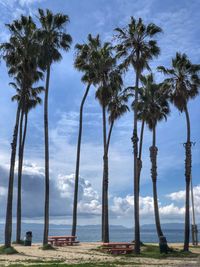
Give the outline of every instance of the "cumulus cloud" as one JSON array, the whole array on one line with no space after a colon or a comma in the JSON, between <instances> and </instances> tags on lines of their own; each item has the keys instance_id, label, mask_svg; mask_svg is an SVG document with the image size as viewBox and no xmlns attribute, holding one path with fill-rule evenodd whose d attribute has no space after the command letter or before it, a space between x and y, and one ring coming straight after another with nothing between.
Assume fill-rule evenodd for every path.
<instances>
[{"instance_id":1,"label":"cumulus cloud","mask_svg":"<svg viewBox=\"0 0 200 267\"><path fill-rule=\"evenodd\" d=\"M22 181L22 201L23 205L22 212L24 217L38 217L43 216L44 202L44 174L43 169L34 164L24 164L24 171ZM74 174L68 175L59 175L55 178L50 180L50 214L53 216L60 216L71 215L72 209L73 198L74 182ZM92 187L90 182L80 177L79 182L79 189L78 210L81 215L88 214L100 214L100 206L101 208L100 199L98 193ZM5 210L7 191L7 183L8 171L0 166L0 171L2 179L0 183L0 198L1 204L4 208L0 210L0 216L5 216ZM16 198L17 190L17 181L15 178L14 189L14 217L15 215Z\"/></svg>"},{"instance_id":2,"label":"cumulus cloud","mask_svg":"<svg viewBox=\"0 0 200 267\"><path fill-rule=\"evenodd\" d=\"M183 215L185 211L185 208L183 207L178 207L173 204L175 203L171 203L171 204L164 206L160 207L160 214L164 216L171 216L169 217L176 215L176 216Z\"/></svg>"},{"instance_id":3,"label":"cumulus cloud","mask_svg":"<svg viewBox=\"0 0 200 267\"><path fill-rule=\"evenodd\" d=\"M114 197L113 202L113 204L111 208L114 214L118 216L132 216L133 212L134 202L134 196L127 195L127 196L123 198L121 197ZM145 217L150 215L151 217L153 214L154 209L153 206L153 198L149 196L145 196L147 197L140 197L140 212L141 216Z\"/></svg>"},{"instance_id":4,"label":"cumulus cloud","mask_svg":"<svg viewBox=\"0 0 200 267\"><path fill-rule=\"evenodd\" d=\"M185 191L177 191L179 192L174 192L168 195L166 195L170 198L172 202L169 204L165 204L159 201L159 207L160 215L163 220L167 220L170 221L170 219L182 220L183 217L185 212L184 201L185 203ZM114 197L113 200L113 204L111 207L112 213L120 217L127 216L125 217L132 216L133 212L134 202L134 197L129 195L124 197ZM146 197L140 197L140 212L142 219L150 218L153 219L154 213L154 211L153 198L149 196L144 196ZM197 216L199 216L200 214L200 187L199 185L195 187L194 186L194 191L195 211ZM176 205L176 201L181 201L181 205Z\"/></svg>"},{"instance_id":5,"label":"cumulus cloud","mask_svg":"<svg viewBox=\"0 0 200 267\"><path fill-rule=\"evenodd\" d=\"M171 200L176 201L184 201L185 197L185 191L183 190L175 192L174 192L170 194L167 195L167 198L168 196ZM193 191L194 197L197 203L200 203L200 186L198 185L197 187L196 185L193 189Z\"/></svg>"},{"instance_id":6,"label":"cumulus cloud","mask_svg":"<svg viewBox=\"0 0 200 267\"><path fill-rule=\"evenodd\" d=\"M32 163L25 163L22 184L22 213L24 218L29 218L34 220L34 218L43 217L44 207L44 175L43 168L41 168L37 165ZM58 176L50 180L50 215L55 218L70 216L72 215L73 196L74 184L74 174L64 175L59 174ZM90 182L82 177L79 177L78 215L84 218L95 217L100 218L101 212L101 203L100 190L95 190ZM160 215L163 222L171 220L179 221L183 219L185 210L184 205L184 191L179 191L166 195L171 199L172 203L166 204L159 201L159 205ZM110 206L110 213L111 219L117 218L122 221L125 218L132 218L134 213L133 206L134 208L134 198L131 194L124 197L114 196L109 196ZM154 211L153 198L150 196L140 196L140 212L142 221L152 222L154 219ZM5 218L5 213L7 190L7 183L8 171L4 168L0 167L0 174L2 178L0 182L0 200L2 209L0 209L0 217ZM200 185L194 187L194 195L196 206L195 204L197 215L200 215ZM14 190L14 201L13 203L14 207L13 214L16 215L16 206L17 182L15 179ZM176 205L175 201L182 201L180 205Z\"/></svg>"}]
</instances>

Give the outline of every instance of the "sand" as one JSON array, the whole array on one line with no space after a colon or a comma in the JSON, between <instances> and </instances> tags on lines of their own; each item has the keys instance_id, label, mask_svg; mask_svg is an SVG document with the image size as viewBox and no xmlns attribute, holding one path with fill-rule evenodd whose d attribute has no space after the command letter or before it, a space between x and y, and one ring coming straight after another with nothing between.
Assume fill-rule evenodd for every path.
<instances>
[{"instance_id":1,"label":"sand","mask_svg":"<svg viewBox=\"0 0 200 267\"><path fill-rule=\"evenodd\" d=\"M71 246L59 247L54 250L45 250L39 249L41 245L39 244L34 244L30 247L26 247L17 245L14 246L19 253L12 255L0 255L0 266L7 266L11 264L17 263L21 263L26 266L30 265L34 263L36 264L40 262L46 262L55 261L69 264L72 263L77 263L100 262L116 262L116 261L125 263L129 264L124 266L135 266L134 263L140 266L168 266L166 267L174 266L178 266L182 267L187 266L196 266L200 267L200 248L193 248L190 250L199 254L199 258L176 258L158 259L142 258L136 257L132 258L121 256L122 255L115 256L104 253L97 250L96 251L97 247L101 245L101 243L82 243L77 246ZM175 248L181 248L181 244L169 244ZM122 266L119 262L118 266Z\"/></svg>"}]
</instances>

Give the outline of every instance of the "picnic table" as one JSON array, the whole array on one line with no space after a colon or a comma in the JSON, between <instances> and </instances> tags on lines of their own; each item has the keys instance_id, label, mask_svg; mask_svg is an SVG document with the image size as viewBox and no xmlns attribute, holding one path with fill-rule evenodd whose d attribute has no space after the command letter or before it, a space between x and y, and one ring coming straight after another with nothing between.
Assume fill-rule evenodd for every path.
<instances>
[{"instance_id":1,"label":"picnic table","mask_svg":"<svg viewBox=\"0 0 200 267\"><path fill-rule=\"evenodd\" d=\"M133 243L121 242L110 242L108 243L103 243L102 245L102 249L106 251L111 253L112 254L128 254L133 252L134 250L134 245Z\"/></svg>"},{"instance_id":2,"label":"picnic table","mask_svg":"<svg viewBox=\"0 0 200 267\"><path fill-rule=\"evenodd\" d=\"M57 246L71 245L71 246L79 243L80 242L75 239L78 237L74 236L49 236L48 239L48 243L52 245Z\"/></svg>"}]
</instances>

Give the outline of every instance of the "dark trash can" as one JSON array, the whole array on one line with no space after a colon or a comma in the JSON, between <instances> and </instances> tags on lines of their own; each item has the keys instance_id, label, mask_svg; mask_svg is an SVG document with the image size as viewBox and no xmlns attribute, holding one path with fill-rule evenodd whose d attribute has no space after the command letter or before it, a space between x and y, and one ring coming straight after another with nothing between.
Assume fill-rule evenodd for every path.
<instances>
[{"instance_id":1,"label":"dark trash can","mask_svg":"<svg viewBox=\"0 0 200 267\"><path fill-rule=\"evenodd\" d=\"M32 233L33 232L30 231L26 232L25 240L24 241L24 245L27 246L31 246L32 242Z\"/></svg>"},{"instance_id":2,"label":"dark trash can","mask_svg":"<svg viewBox=\"0 0 200 267\"><path fill-rule=\"evenodd\" d=\"M159 241L159 243L160 253L164 253L167 254L168 252L168 248L167 241L165 236L160 236Z\"/></svg>"}]
</instances>

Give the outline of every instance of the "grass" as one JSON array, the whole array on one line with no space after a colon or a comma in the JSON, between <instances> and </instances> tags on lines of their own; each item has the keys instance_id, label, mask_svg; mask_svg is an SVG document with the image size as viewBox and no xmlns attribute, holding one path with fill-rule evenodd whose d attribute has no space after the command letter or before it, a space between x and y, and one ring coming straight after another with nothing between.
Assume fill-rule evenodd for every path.
<instances>
[{"instance_id":1,"label":"grass","mask_svg":"<svg viewBox=\"0 0 200 267\"><path fill-rule=\"evenodd\" d=\"M157 259L161 259L170 257L170 258L174 257L175 258L195 258L199 256L199 255L195 253L188 251L190 252L185 252L181 250L172 248L171 251L166 254L163 253L161 254L158 246L154 245L145 245L142 250L140 255L130 254L124 256L127 257L143 257Z\"/></svg>"},{"instance_id":2,"label":"grass","mask_svg":"<svg viewBox=\"0 0 200 267\"><path fill-rule=\"evenodd\" d=\"M160 251L159 246L155 245L149 245L146 244L141 247L141 254L137 255L133 253L131 254L121 255L119 256L130 258L138 257L143 258L161 259L168 258L195 258L199 256L199 254L189 251L190 252L185 252L179 249L170 248L170 251L166 254L162 253L161 255ZM95 250L99 252L106 253L107 255L107 252L103 252L101 247L100 245L97 249L93 249L94 252ZM109 254L116 258L119 255L115 255Z\"/></svg>"},{"instance_id":3,"label":"grass","mask_svg":"<svg viewBox=\"0 0 200 267\"><path fill-rule=\"evenodd\" d=\"M194 248L197 249L200 249L200 245L195 246L197 245L189 247L192 249Z\"/></svg>"},{"instance_id":4,"label":"grass","mask_svg":"<svg viewBox=\"0 0 200 267\"><path fill-rule=\"evenodd\" d=\"M63 267L115 267L116 265L112 263L104 262L106 263L90 263L92 262L88 263L72 264L57 263L39 264L35 264L37 265L33 264L33 266L31 263L31 267L35 267L39 266L44 267L60 267L58 266ZM30 265L16 264L10 264L12 265L8 265L8 267L23 267L28 266Z\"/></svg>"},{"instance_id":5,"label":"grass","mask_svg":"<svg viewBox=\"0 0 200 267\"><path fill-rule=\"evenodd\" d=\"M20 242L13 241L12 244L13 244L16 245L14 244L24 245L24 241L22 240L18 241Z\"/></svg>"},{"instance_id":6,"label":"grass","mask_svg":"<svg viewBox=\"0 0 200 267\"><path fill-rule=\"evenodd\" d=\"M156 245L151 245L149 244L142 247L142 250L140 255L131 254L125 255L110 255L113 259L112 261L98 262L94 261L96 260L88 259L88 262L84 263L78 263L70 264L64 263L65 259L51 260L43 261L38 259L32 260L34 259L27 260L17 264L10 264L9 267L23 267L27 266L36 267L106 267L129 266L137 266L142 265L142 262L138 262L138 258L155 259L160 259L160 260L168 258L181 258L184 262L184 258L188 259L189 258L195 258L199 256L199 254L191 252L183 252L182 250L178 249L173 249L167 254L160 254L159 247ZM97 247L99 248L95 250L100 252L100 247ZM156 265L160 266L161 262L157 262L159 263L154 265ZM103 253L102 250L101 253Z\"/></svg>"},{"instance_id":7,"label":"grass","mask_svg":"<svg viewBox=\"0 0 200 267\"><path fill-rule=\"evenodd\" d=\"M48 244L45 245L44 244L41 248L40 246L40 249L45 250L55 250L55 249L52 245Z\"/></svg>"},{"instance_id":8,"label":"grass","mask_svg":"<svg viewBox=\"0 0 200 267\"><path fill-rule=\"evenodd\" d=\"M65 267L112 267L129 265L130 267L130 263L132 266L139 265L138 263L132 262L126 263L118 261L117 261L113 263L109 262L104 262L100 263L92 262L83 263L75 264L67 264L61 263L55 264L57 263L41 264L33 265L31 264L31 267ZM12 264L7 267L21 267L30 266L30 265L16 264Z\"/></svg>"},{"instance_id":9,"label":"grass","mask_svg":"<svg viewBox=\"0 0 200 267\"><path fill-rule=\"evenodd\" d=\"M17 254L18 253L16 249L12 247L13 246L6 248L8 247L2 246L0 248L0 254L8 254L6 255Z\"/></svg>"}]
</instances>

